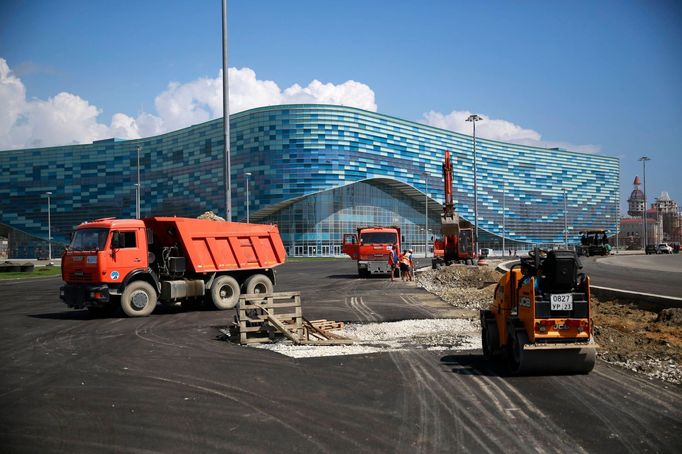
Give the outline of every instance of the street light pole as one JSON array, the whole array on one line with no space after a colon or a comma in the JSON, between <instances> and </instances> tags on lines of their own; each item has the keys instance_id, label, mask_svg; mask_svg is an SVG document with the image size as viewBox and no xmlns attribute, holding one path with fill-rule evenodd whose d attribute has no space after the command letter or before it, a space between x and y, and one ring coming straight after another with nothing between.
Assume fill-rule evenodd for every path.
<instances>
[{"instance_id":1,"label":"street light pole","mask_svg":"<svg viewBox=\"0 0 682 454\"><path fill-rule=\"evenodd\" d=\"M567 234L568 227L567 222L567 193L566 188L562 188L563 192L564 202L564 242L566 247L568 247Z\"/></svg>"},{"instance_id":2,"label":"street light pole","mask_svg":"<svg viewBox=\"0 0 682 454\"><path fill-rule=\"evenodd\" d=\"M229 92L228 69L228 45L227 22L227 9L226 0L222 0L222 20L223 70L223 103L224 125L224 180L226 221L230 222L232 220L231 215L231 174L230 151L230 135L229 112Z\"/></svg>"},{"instance_id":3,"label":"street light pole","mask_svg":"<svg viewBox=\"0 0 682 454\"><path fill-rule=\"evenodd\" d=\"M249 177L252 175L249 171L244 174L246 178L246 222L249 223L250 221L249 206L250 202L249 195Z\"/></svg>"},{"instance_id":4,"label":"street light pole","mask_svg":"<svg viewBox=\"0 0 682 454\"><path fill-rule=\"evenodd\" d=\"M52 253L51 244L51 200L50 198L52 194L53 193L48 191L44 194L47 195L48 220L48 261L51 262L52 260L52 256L51 251Z\"/></svg>"},{"instance_id":5,"label":"street light pole","mask_svg":"<svg viewBox=\"0 0 682 454\"><path fill-rule=\"evenodd\" d=\"M507 187L505 182L503 185L503 202L502 225L502 229L503 227L502 236L502 256L504 256L506 248L505 242L506 230L506 191Z\"/></svg>"},{"instance_id":6,"label":"street light pole","mask_svg":"<svg viewBox=\"0 0 682 454\"><path fill-rule=\"evenodd\" d=\"M425 191L425 258L429 257L428 256L428 173L424 171L425 186L426 190Z\"/></svg>"},{"instance_id":7,"label":"street light pole","mask_svg":"<svg viewBox=\"0 0 682 454\"><path fill-rule=\"evenodd\" d=\"M140 160L141 146L138 145L136 148L137 152L137 174L136 197L136 219L141 219L141 196L140 173Z\"/></svg>"},{"instance_id":8,"label":"street light pole","mask_svg":"<svg viewBox=\"0 0 682 454\"><path fill-rule=\"evenodd\" d=\"M619 191L616 196L617 199L616 204L616 254L620 253L619 252L619 238L620 216L620 206Z\"/></svg>"},{"instance_id":9,"label":"street light pole","mask_svg":"<svg viewBox=\"0 0 682 454\"><path fill-rule=\"evenodd\" d=\"M643 240L644 238L643 248L646 253L646 246L648 242L647 235L647 207L646 184L646 162L652 159L646 156L643 156L639 158L643 165L643 194L644 198L643 217Z\"/></svg>"},{"instance_id":10,"label":"street light pole","mask_svg":"<svg viewBox=\"0 0 682 454\"><path fill-rule=\"evenodd\" d=\"M472 114L465 121L473 123L473 154L474 186L474 213L475 235L475 256L478 257L479 253L479 245L478 222L478 218L477 175L477 165L476 142L476 122L484 119L476 114Z\"/></svg>"}]
</instances>

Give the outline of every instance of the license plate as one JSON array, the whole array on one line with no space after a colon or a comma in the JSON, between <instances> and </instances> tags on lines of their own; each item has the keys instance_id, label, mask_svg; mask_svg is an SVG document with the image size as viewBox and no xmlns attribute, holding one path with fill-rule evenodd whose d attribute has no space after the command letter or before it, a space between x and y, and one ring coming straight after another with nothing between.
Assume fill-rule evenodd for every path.
<instances>
[{"instance_id":1,"label":"license plate","mask_svg":"<svg viewBox=\"0 0 682 454\"><path fill-rule=\"evenodd\" d=\"M551 310L555 310L564 311L573 309L573 297L570 293L568 294L552 294L550 298L551 306Z\"/></svg>"}]
</instances>

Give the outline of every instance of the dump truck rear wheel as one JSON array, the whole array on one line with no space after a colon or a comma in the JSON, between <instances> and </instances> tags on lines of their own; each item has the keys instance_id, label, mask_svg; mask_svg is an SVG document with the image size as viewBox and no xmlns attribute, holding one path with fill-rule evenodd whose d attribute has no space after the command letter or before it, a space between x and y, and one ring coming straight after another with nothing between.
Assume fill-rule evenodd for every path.
<instances>
[{"instance_id":1,"label":"dump truck rear wheel","mask_svg":"<svg viewBox=\"0 0 682 454\"><path fill-rule=\"evenodd\" d=\"M250 294L269 294L273 293L274 287L272 282L266 275L262 274L255 274L246 279L245 284L244 282L245 293Z\"/></svg>"},{"instance_id":2,"label":"dump truck rear wheel","mask_svg":"<svg viewBox=\"0 0 682 454\"><path fill-rule=\"evenodd\" d=\"M211 296L213 304L217 309L224 310L234 308L238 303L240 295L240 287L238 281L232 277L224 275L215 279L211 288Z\"/></svg>"},{"instance_id":3,"label":"dump truck rear wheel","mask_svg":"<svg viewBox=\"0 0 682 454\"><path fill-rule=\"evenodd\" d=\"M125 314L131 317L142 317L150 315L156 307L157 299L157 294L153 287L148 283L144 281L135 281L128 285L121 296L121 306Z\"/></svg>"}]
</instances>

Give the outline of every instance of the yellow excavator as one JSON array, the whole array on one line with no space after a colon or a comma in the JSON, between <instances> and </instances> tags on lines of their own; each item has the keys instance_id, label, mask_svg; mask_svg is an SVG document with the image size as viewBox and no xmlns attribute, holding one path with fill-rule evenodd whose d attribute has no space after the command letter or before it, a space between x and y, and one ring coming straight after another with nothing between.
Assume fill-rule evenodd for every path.
<instances>
[{"instance_id":1,"label":"yellow excavator","mask_svg":"<svg viewBox=\"0 0 682 454\"><path fill-rule=\"evenodd\" d=\"M483 353L488 360L502 356L506 357L510 371L514 374L587 374L594 368L597 346L594 342L590 303L590 278L580 271L582 266L575 252L570 250L541 250L536 248L511 267L500 280L495 290L493 303L490 309L480 311Z\"/></svg>"}]
</instances>

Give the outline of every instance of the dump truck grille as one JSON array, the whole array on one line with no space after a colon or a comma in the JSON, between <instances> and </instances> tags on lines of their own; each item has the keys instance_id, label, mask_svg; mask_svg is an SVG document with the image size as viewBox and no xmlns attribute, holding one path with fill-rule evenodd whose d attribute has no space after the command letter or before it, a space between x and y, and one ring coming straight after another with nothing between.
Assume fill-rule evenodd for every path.
<instances>
[{"instance_id":1,"label":"dump truck grille","mask_svg":"<svg viewBox=\"0 0 682 454\"><path fill-rule=\"evenodd\" d=\"M69 274L69 282L92 282L93 273L89 272L75 271Z\"/></svg>"}]
</instances>

